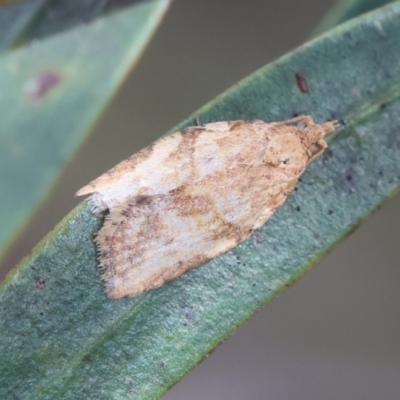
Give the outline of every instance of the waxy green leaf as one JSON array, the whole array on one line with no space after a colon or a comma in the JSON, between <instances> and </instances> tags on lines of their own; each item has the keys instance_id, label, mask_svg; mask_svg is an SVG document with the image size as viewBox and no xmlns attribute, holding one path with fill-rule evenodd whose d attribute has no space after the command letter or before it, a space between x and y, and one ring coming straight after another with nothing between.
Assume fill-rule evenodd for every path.
<instances>
[{"instance_id":1,"label":"waxy green leaf","mask_svg":"<svg viewBox=\"0 0 400 400\"><path fill-rule=\"evenodd\" d=\"M224 255L154 290L134 298L111 300L103 292L93 239L102 222L83 203L62 221L34 250L8 278L0 292L0 397L27 399L73 399L82 398L105 399L157 399L258 309L299 278L386 199L398 190L400 179L400 47L400 3L395 3L342 25L258 71L206 106L195 115L203 122L240 119L284 120L300 114L311 114L318 123L339 118L343 127L329 139L329 149L309 167L295 191L269 222L250 239ZM295 75L302 73L309 89L306 94L297 86ZM179 128L195 124L193 117L181 124Z\"/></svg>"}]
</instances>

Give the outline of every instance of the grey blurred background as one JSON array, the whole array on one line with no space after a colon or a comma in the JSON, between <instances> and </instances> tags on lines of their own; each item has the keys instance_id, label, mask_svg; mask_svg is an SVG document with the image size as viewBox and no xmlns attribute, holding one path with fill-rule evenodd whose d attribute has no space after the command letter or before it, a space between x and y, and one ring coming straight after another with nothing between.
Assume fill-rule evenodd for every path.
<instances>
[{"instance_id":1,"label":"grey blurred background","mask_svg":"<svg viewBox=\"0 0 400 400\"><path fill-rule=\"evenodd\" d=\"M323 261L309 274L257 314L171 390L163 399L273 399L350 399L355 400L400 399L400 326L398 307L400 303L400 247L396 247L400 235L399 196L387 202L384 207ZM143 57L97 125L91 136L68 167L47 202L41 206L19 243L12 249L6 262L8 268L13 266L66 214L79 202L72 195L83 185L164 133L208 101L248 74L303 43L334 2L305 0L229 0L206 0L192 1L176 0Z\"/></svg>"}]
</instances>

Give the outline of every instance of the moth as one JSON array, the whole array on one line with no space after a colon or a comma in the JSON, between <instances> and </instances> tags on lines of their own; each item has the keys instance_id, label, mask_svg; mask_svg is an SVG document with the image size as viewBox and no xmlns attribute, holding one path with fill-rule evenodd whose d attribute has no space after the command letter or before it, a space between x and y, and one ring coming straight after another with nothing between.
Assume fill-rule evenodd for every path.
<instances>
[{"instance_id":1,"label":"moth","mask_svg":"<svg viewBox=\"0 0 400 400\"><path fill-rule=\"evenodd\" d=\"M158 140L120 163L78 191L77 196L90 195L88 200L95 213L110 211L95 239L97 245L106 293L113 298L138 295L145 291L155 288L193 268L231 249L244 240L265 223L283 203L294 188L309 163L321 155L327 147L324 137L338 128L338 121L316 124L310 116L300 116L283 122L245 121L241 120L216 122L190 127Z\"/></svg>"}]
</instances>

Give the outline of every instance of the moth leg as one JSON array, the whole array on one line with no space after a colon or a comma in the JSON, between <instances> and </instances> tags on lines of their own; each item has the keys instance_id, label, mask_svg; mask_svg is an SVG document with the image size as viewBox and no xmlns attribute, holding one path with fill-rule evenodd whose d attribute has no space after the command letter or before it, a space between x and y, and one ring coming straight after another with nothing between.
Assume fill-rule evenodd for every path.
<instances>
[{"instance_id":1,"label":"moth leg","mask_svg":"<svg viewBox=\"0 0 400 400\"><path fill-rule=\"evenodd\" d=\"M318 151L314 152L311 150L308 151L309 158L308 163L312 162L312 161L320 156L325 150L328 147L326 142L322 139L318 140L313 146L317 146L317 150Z\"/></svg>"},{"instance_id":2,"label":"moth leg","mask_svg":"<svg viewBox=\"0 0 400 400\"><path fill-rule=\"evenodd\" d=\"M310 125L314 125L315 123L310 115L301 115L294 118L287 120L286 120L281 123L286 125L289 124L296 122L298 122L298 128L302 130L306 128L306 127Z\"/></svg>"}]
</instances>

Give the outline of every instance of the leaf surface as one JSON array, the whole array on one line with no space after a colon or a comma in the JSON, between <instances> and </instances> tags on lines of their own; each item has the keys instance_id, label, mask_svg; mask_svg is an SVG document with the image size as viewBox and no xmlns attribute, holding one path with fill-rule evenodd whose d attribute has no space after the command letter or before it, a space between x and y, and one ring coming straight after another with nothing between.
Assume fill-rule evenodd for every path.
<instances>
[{"instance_id":1,"label":"leaf surface","mask_svg":"<svg viewBox=\"0 0 400 400\"><path fill-rule=\"evenodd\" d=\"M349 19L357 17L362 14L373 10L393 2L393 0L339 0L332 9L321 22L314 31L315 35L319 34L329 29L349 20Z\"/></svg>"},{"instance_id":2,"label":"leaf surface","mask_svg":"<svg viewBox=\"0 0 400 400\"><path fill-rule=\"evenodd\" d=\"M202 122L239 119L283 120L301 114L311 114L318 123L339 118L344 127L329 139L329 150L309 167L295 191L269 222L248 240L224 255L154 290L134 298L115 300L108 299L103 291L93 238L102 223L83 203L61 222L8 277L0 292L0 398L39 399L72 399L83 398L106 399L157 399L258 309L299 278L386 199L398 190L400 179L400 43L400 3L395 3L342 25L258 71L206 106L196 114ZM295 76L300 71L307 82L308 92L304 93L297 87ZM194 117L182 123L179 128L195 124Z\"/></svg>"},{"instance_id":3,"label":"leaf surface","mask_svg":"<svg viewBox=\"0 0 400 400\"><path fill-rule=\"evenodd\" d=\"M0 103L0 257L16 231L20 229L39 202L48 193L63 167L72 156L128 71L137 60L169 4L168 0L127 1L115 0L107 1L89 0L73 2L68 0L54 1L40 1L34 0L0 8Z\"/></svg>"}]
</instances>

